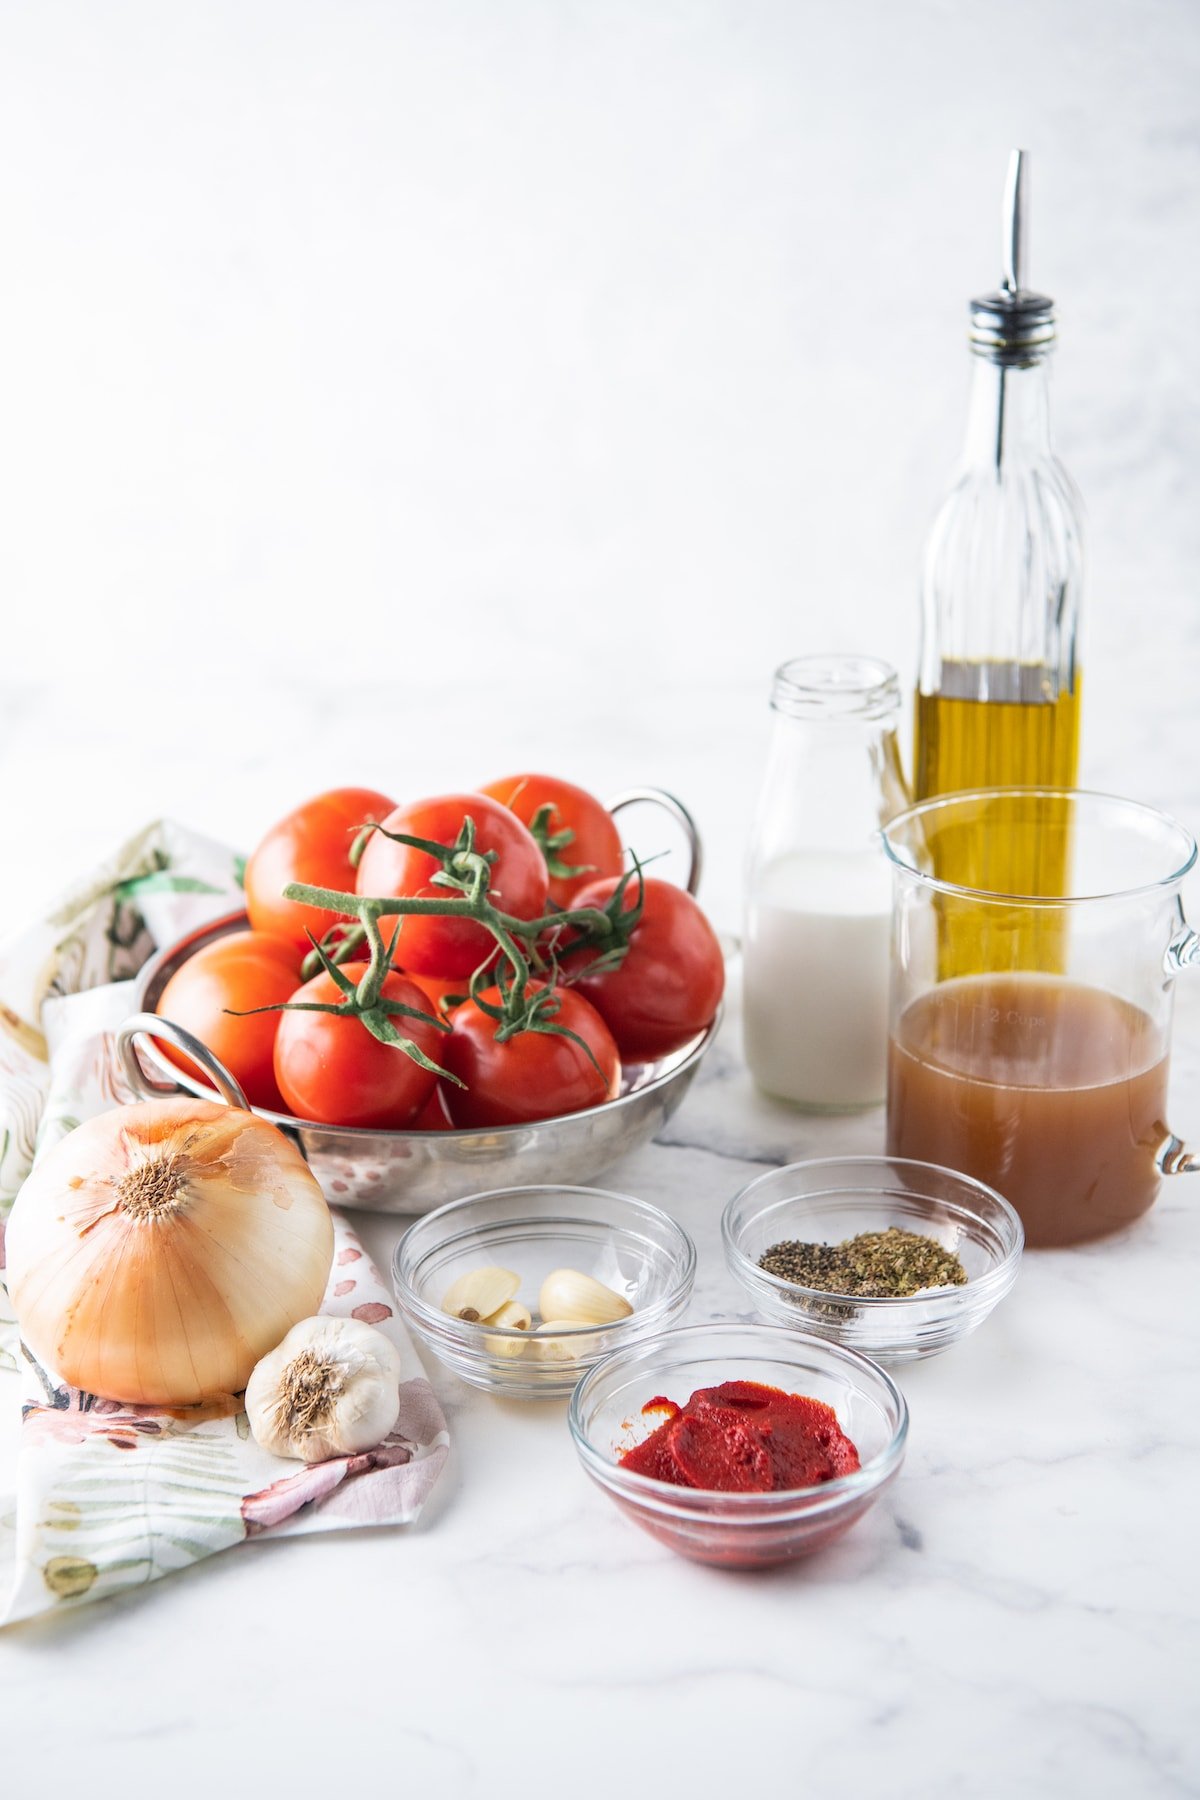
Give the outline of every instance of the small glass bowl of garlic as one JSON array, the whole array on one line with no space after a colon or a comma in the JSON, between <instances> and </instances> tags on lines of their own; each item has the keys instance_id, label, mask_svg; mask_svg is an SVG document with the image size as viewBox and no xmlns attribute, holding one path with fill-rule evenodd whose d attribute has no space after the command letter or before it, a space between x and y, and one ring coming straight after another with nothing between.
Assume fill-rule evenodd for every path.
<instances>
[{"instance_id":1,"label":"small glass bowl of garlic","mask_svg":"<svg viewBox=\"0 0 1200 1800\"><path fill-rule=\"evenodd\" d=\"M400 1240L392 1266L398 1303L414 1332L442 1363L471 1385L514 1399L568 1397L582 1373L605 1354L663 1330L683 1313L691 1296L697 1254L690 1238L664 1211L633 1197L593 1188L545 1185L494 1190L445 1205L415 1222Z\"/></svg>"}]
</instances>

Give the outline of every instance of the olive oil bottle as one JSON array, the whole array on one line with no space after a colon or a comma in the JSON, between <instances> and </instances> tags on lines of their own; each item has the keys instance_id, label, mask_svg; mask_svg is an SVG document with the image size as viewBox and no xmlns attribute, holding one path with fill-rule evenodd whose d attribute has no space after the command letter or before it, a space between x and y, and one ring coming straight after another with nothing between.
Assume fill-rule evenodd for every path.
<instances>
[{"instance_id":1,"label":"olive oil bottle","mask_svg":"<svg viewBox=\"0 0 1200 1800\"><path fill-rule=\"evenodd\" d=\"M1054 303L1025 286L1028 203L1028 155L1018 149L1010 160L1004 207L1003 274L1000 289L969 304L973 371L966 440L958 477L941 507L927 541L922 580L922 630L915 718L914 787L917 799L982 787L1073 787L1077 779L1081 682L1078 640L1083 565L1081 504L1075 486L1051 448L1048 367L1055 337ZM1070 842L1060 833L1054 847L988 845L987 881L967 845L938 873L946 880L1024 896L1062 893ZM962 972L979 960L960 944L943 973Z\"/></svg>"},{"instance_id":2,"label":"olive oil bottle","mask_svg":"<svg viewBox=\"0 0 1200 1800\"><path fill-rule=\"evenodd\" d=\"M1076 668L1071 685L1049 683L1045 668L1027 664L946 661L941 664L939 690L917 695L917 757L914 783L919 797L963 789L1010 786L1073 787L1077 776L1081 674Z\"/></svg>"}]
</instances>

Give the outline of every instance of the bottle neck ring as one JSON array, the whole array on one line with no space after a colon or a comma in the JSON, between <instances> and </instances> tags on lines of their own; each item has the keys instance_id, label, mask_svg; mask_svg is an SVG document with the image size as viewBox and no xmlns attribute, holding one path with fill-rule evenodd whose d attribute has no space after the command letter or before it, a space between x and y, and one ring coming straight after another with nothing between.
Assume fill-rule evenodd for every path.
<instances>
[{"instance_id":1,"label":"bottle neck ring","mask_svg":"<svg viewBox=\"0 0 1200 1800\"><path fill-rule=\"evenodd\" d=\"M1049 297L1024 290L1002 290L970 301L969 343L972 353L999 367L1030 367L1044 361L1053 347L1056 333L1054 303Z\"/></svg>"}]
</instances>

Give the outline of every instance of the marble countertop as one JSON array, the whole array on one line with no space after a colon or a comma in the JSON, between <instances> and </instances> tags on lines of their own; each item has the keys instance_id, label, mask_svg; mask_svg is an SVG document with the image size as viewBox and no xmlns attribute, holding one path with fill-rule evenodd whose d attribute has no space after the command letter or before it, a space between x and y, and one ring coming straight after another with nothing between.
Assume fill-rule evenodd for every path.
<instances>
[{"instance_id":1,"label":"marble countertop","mask_svg":"<svg viewBox=\"0 0 1200 1800\"><path fill-rule=\"evenodd\" d=\"M939 1358L898 1371L913 1416L907 1464L879 1506L828 1552L776 1572L740 1576L687 1565L629 1524L583 1476L566 1432L565 1405L501 1403L472 1391L426 1359L453 1433L452 1460L416 1528L252 1546L55 1624L18 1628L0 1638L0 1709L11 1792L32 1797L87 1777L97 1794L141 1792L166 1771L179 1800L212 1794L249 1758L286 1792L317 1794L350 1776L455 1796L563 1786L576 1793L662 1790L687 1757L705 1794L730 1791L768 1757L776 1784L884 1783L897 1796L1089 1793L1170 1796L1196 1792L1200 1771L1192 1687L1199 1614L1192 1499L1197 1450L1197 1192L1182 1178L1167 1184L1151 1214L1121 1238L1081 1250L1027 1255L1016 1289L973 1337ZM718 1217L729 1196L766 1164L882 1146L882 1114L809 1118L759 1096L741 1064L736 993L721 1038L664 1138L609 1171L606 1182L667 1207L696 1238L700 1269L688 1321L751 1317L721 1258ZM728 690L725 777L705 754L704 708L667 707L607 767L613 785L671 761L660 735L674 721L712 813L713 905L719 924L735 925L738 743L756 743L748 698ZM202 794L204 761L181 726L164 721L159 760L203 827L251 813L282 779L278 756L244 756L242 780ZM1180 982L1171 1104L1181 1132L1200 1125L1200 983ZM3 750L9 772L52 716L70 754L71 716L57 693L33 702ZM292 692L272 702L284 738L302 738L308 703ZM369 1245L385 1266L401 1222L359 1215ZM325 708L311 758L329 757L346 717ZM0 1424L0 1489L8 1483L14 1432L7 1413ZM563 742L567 766L586 762L587 724ZM127 794L85 830L116 829ZM129 741L117 737L110 754L128 763Z\"/></svg>"},{"instance_id":2,"label":"marble countertop","mask_svg":"<svg viewBox=\"0 0 1200 1800\"><path fill-rule=\"evenodd\" d=\"M1197 474L1200 14L1193 0L944 0L581 5L309 1L152 8L61 3L0 9L0 169L8 358L0 446L0 935L150 820L165 814L242 847L306 794L353 781L411 797L548 767L603 794L656 781L694 806L709 852L702 898L722 931L738 931L743 850L765 748L769 672L788 656L833 649L885 655L912 683L920 545L959 446L967 377L965 301L998 278L997 212L1010 145L1034 155L1033 279L1061 304L1055 439L1090 508L1082 781L1200 822ZM1028 1254L1014 1291L968 1342L899 1376L913 1419L906 1466L879 1506L833 1549L794 1567L750 1577L689 1566L626 1522L578 1468L561 1405L489 1401L428 1363L453 1433L450 1463L416 1528L253 1544L128 1596L0 1634L0 1793L9 1798L324 1794L358 1786L409 1796L887 1793L896 1800L1198 1796L1200 1183L1177 1179L1127 1235L1081 1251ZM813 1120L757 1096L741 1063L737 1010L666 1136L604 1177L676 1214L700 1252L690 1321L749 1317L718 1246L722 1206L764 1164L883 1146L882 1114ZM1179 981L1171 1123L1200 1140L1200 977ZM16 1419L0 1377L0 1495L11 1487ZM363 1230L385 1267L400 1222L372 1218Z\"/></svg>"}]
</instances>

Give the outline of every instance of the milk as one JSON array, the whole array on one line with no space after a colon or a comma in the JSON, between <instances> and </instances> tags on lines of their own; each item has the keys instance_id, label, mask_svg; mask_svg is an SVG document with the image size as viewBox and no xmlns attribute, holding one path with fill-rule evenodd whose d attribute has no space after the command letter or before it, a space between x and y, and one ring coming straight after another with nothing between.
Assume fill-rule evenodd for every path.
<instances>
[{"instance_id":1,"label":"milk","mask_svg":"<svg viewBox=\"0 0 1200 1800\"><path fill-rule=\"evenodd\" d=\"M794 852L758 870L748 900L744 957L744 1043L747 1062L758 1084L771 1094L813 1109L847 1110L879 1103L885 1096L891 899L889 870L882 851L871 847L845 852Z\"/></svg>"}]
</instances>

